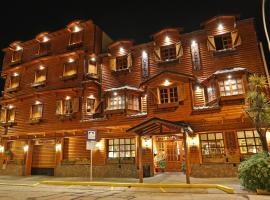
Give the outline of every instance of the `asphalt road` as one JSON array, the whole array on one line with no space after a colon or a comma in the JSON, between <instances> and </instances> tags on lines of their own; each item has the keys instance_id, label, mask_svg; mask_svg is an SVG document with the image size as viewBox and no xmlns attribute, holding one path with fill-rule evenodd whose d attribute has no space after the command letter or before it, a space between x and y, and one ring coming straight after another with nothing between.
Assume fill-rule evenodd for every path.
<instances>
[{"instance_id":1,"label":"asphalt road","mask_svg":"<svg viewBox=\"0 0 270 200\"><path fill-rule=\"evenodd\" d=\"M185 189L181 188L177 189L169 188L137 188L115 187L97 187L81 186L39 185L35 187L24 186L20 186L0 185L0 199L7 200L87 200L108 200L112 199L119 200L167 200L175 199L192 200L196 199L219 200L231 200L262 199L266 199L270 198L269 196L265 198L263 196L253 195L251 199L247 194L227 194L221 191L214 189Z\"/></svg>"}]
</instances>

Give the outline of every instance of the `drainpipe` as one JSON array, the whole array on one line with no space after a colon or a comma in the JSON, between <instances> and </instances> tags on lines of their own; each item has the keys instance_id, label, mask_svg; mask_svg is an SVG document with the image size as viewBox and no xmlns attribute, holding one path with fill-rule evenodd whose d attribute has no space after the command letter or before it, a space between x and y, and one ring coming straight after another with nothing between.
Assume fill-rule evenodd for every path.
<instances>
[{"instance_id":1,"label":"drainpipe","mask_svg":"<svg viewBox=\"0 0 270 200\"><path fill-rule=\"evenodd\" d=\"M261 53L264 66L265 71L267 78L268 85L270 88L270 80L269 73L266 61L264 52L262 43L260 41L259 44Z\"/></svg>"}]
</instances>

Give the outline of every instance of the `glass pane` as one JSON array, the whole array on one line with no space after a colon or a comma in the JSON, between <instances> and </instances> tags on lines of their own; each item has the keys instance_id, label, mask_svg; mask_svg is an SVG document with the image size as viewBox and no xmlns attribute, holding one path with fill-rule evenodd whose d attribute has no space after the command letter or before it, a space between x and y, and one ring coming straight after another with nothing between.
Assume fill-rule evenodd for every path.
<instances>
[{"instance_id":1,"label":"glass pane","mask_svg":"<svg viewBox=\"0 0 270 200\"><path fill-rule=\"evenodd\" d=\"M239 146L246 146L246 140L244 139L238 139L238 142Z\"/></svg>"},{"instance_id":2,"label":"glass pane","mask_svg":"<svg viewBox=\"0 0 270 200\"><path fill-rule=\"evenodd\" d=\"M245 131L246 137L248 138L249 137L253 137L253 131Z\"/></svg>"},{"instance_id":3,"label":"glass pane","mask_svg":"<svg viewBox=\"0 0 270 200\"><path fill-rule=\"evenodd\" d=\"M130 145L125 145L125 150L130 150Z\"/></svg>"},{"instance_id":4,"label":"glass pane","mask_svg":"<svg viewBox=\"0 0 270 200\"><path fill-rule=\"evenodd\" d=\"M202 148L207 149L209 147L208 142L202 142L201 146L202 144Z\"/></svg>"},{"instance_id":5,"label":"glass pane","mask_svg":"<svg viewBox=\"0 0 270 200\"><path fill-rule=\"evenodd\" d=\"M254 138L250 138L246 139L246 141L248 146L251 145L255 145L255 143Z\"/></svg>"},{"instance_id":6,"label":"glass pane","mask_svg":"<svg viewBox=\"0 0 270 200\"><path fill-rule=\"evenodd\" d=\"M124 144L125 139L124 141L124 139L120 139L120 144Z\"/></svg>"},{"instance_id":7,"label":"glass pane","mask_svg":"<svg viewBox=\"0 0 270 200\"><path fill-rule=\"evenodd\" d=\"M113 151L113 146L109 146L109 151Z\"/></svg>"},{"instance_id":8,"label":"glass pane","mask_svg":"<svg viewBox=\"0 0 270 200\"><path fill-rule=\"evenodd\" d=\"M133 137L131 140L131 144L135 144L135 139Z\"/></svg>"},{"instance_id":9,"label":"glass pane","mask_svg":"<svg viewBox=\"0 0 270 200\"><path fill-rule=\"evenodd\" d=\"M114 152L114 158L120 157L119 156L119 152Z\"/></svg>"},{"instance_id":10,"label":"glass pane","mask_svg":"<svg viewBox=\"0 0 270 200\"><path fill-rule=\"evenodd\" d=\"M200 135L201 139L202 140L207 140L207 134L202 134Z\"/></svg>"},{"instance_id":11,"label":"glass pane","mask_svg":"<svg viewBox=\"0 0 270 200\"><path fill-rule=\"evenodd\" d=\"M248 153L257 153L257 150L255 146L249 146L248 149Z\"/></svg>"},{"instance_id":12,"label":"glass pane","mask_svg":"<svg viewBox=\"0 0 270 200\"><path fill-rule=\"evenodd\" d=\"M126 157L131 157L131 155L129 151L127 152L126 153Z\"/></svg>"},{"instance_id":13,"label":"glass pane","mask_svg":"<svg viewBox=\"0 0 270 200\"><path fill-rule=\"evenodd\" d=\"M215 134L213 133L209 134L208 135L208 140L215 140Z\"/></svg>"},{"instance_id":14,"label":"glass pane","mask_svg":"<svg viewBox=\"0 0 270 200\"><path fill-rule=\"evenodd\" d=\"M120 152L120 157L125 157L125 152Z\"/></svg>"},{"instance_id":15,"label":"glass pane","mask_svg":"<svg viewBox=\"0 0 270 200\"><path fill-rule=\"evenodd\" d=\"M259 135L257 131L258 130L254 130L254 133L255 137L259 137Z\"/></svg>"},{"instance_id":16,"label":"glass pane","mask_svg":"<svg viewBox=\"0 0 270 200\"><path fill-rule=\"evenodd\" d=\"M218 140L219 139L223 139L222 133L216 133L216 139Z\"/></svg>"},{"instance_id":17,"label":"glass pane","mask_svg":"<svg viewBox=\"0 0 270 200\"><path fill-rule=\"evenodd\" d=\"M113 140L109 140L109 145L113 145Z\"/></svg>"},{"instance_id":18,"label":"glass pane","mask_svg":"<svg viewBox=\"0 0 270 200\"><path fill-rule=\"evenodd\" d=\"M114 139L114 144L116 144L114 145L119 144L119 139Z\"/></svg>"},{"instance_id":19,"label":"glass pane","mask_svg":"<svg viewBox=\"0 0 270 200\"><path fill-rule=\"evenodd\" d=\"M240 153L245 154L247 153L247 147L240 147Z\"/></svg>"},{"instance_id":20,"label":"glass pane","mask_svg":"<svg viewBox=\"0 0 270 200\"><path fill-rule=\"evenodd\" d=\"M245 135L243 131L239 131L238 133L237 131L237 137L240 138L245 138Z\"/></svg>"},{"instance_id":21,"label":"glass pane","mask_svg":"<svg viewBox=\"0 0 270 200\"><path fill-rule=\"evenodd\" d=\"M216 143L217 147L224 147L224 145L223 140L221 140L217 141L217 145Z\"/></svg>"},{"instance_id":22,"label":"glass pane","mask_svg":"<svg viewBox=\"0 0 270 200\"><path fill-rule=\"evenodd\" d=\"M257 146L256 149L257 147L257 152L262 152L262 146Z\"/></svg>"},{"instance_id":23,"label":"glass pane","mask_svg":"<svg viewBox=\"0 0 270 200\"><path fill-rule=\"evenodd\" d=\"M256 145L261 145L261 141L260 138L255 138Z\"/></svg>"},{"instance_id":24,"label":"glass pane","mask_svg":"<svg viewBox=\"0 0 270 200\"><path fill-rule=\"evenodd\" d=\"M125 149L125 145L120 145L120 151L124 151Z\"/></svg>"},{"instance_id":25,"label":"glass pane","mask_svg":"<svg viewBox=\"0 0 270 200\"><path fill-rule=\"evenodd\" d=\"M113 158L113 152L109 152L109 158Z\"/></svg>"},{"instance_id":26,"label":"glass pane","mask_svg":"<svg viewBox=\"0 0 270 200\"><path fill-rule=\"evenodd\" d=\"M128 138L129 139L125 139L125 144L130 144L130 139Z\"/></svg>"},{"instance_id":27,"label":"glass pane","mask_svg":"<svg viewBox=\"0 0 270 200\"><path fill-rule=\"evenodd\" d=\"M135 145L131 145L131 150L135 150Z\"/></svg>"},{"instance_id":28,"label":"glass pane","mask_svg":"<svg viewBox=\"0 0 270 200\"><path fill-rule=\"evenodd\" d=\"M216 142L214 141L209 141L209 147L211 148L215 148L216 146Z\"/></svg>"},{"instance_id":29,"label":"glass pane","mask_svg":"<svg viewBox=\"0 0 270 200\"><path fill-rule=\"evenodd\" d=\"M132 151L131 153L132 155L130 156L135 157L135 151Z\"/></svg>"},{"instance_id":30,"label":"glass pane","mask_svg":"<svg viewBox=\"0 0 270 200\"><path fill-rule=\"evenodd\" d=\"M119 151L119 146L117 145L118 146L114 146L114 151Z\"/></svg>"}]
</instances>

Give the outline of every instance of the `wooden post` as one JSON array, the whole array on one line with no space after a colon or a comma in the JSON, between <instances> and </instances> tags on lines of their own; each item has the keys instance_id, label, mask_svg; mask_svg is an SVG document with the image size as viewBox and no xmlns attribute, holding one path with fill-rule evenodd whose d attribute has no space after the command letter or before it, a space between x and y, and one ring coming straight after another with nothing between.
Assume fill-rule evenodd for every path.
<instances>
[{"instance_id":1,"label":"wooden post","mask_svg":"<svg viewBox=\"0 0 270 200\"><path fill-rule=\"evenodd\" d=\"M142 157L142 142L140 134L137 138L138 139L137 143L138 141L138 158L139 174L139 183L143 183L143 172Z\"/></svg>"},{"instance_id":2,"label":"wooden post","mask_svg":"<svg viewBox=\"0 0 270 200\"><path fill-rule=\"evenodd\" d=\"M28 140L27 144L28 146L28 150L29 151L25 152L25 171L24 175L27 176L31 175L32 160L33 154L33 142L32 140Z\"/></svg>"},{"instance_id":3,"label":"wooden post","mask_svg":"<svg viewBox=\"0 0 270 200\"><path fill-rule=\"evenodd\" d=\"M184 130L183 137L184 141L185 155L186 172L186 183L189 184L190 184L190 167L189 163L190 163L189 161L190 159L188 147L187 142L187 134L186 136L187 132L185 131Z\"/></svg>"}]
</instances>

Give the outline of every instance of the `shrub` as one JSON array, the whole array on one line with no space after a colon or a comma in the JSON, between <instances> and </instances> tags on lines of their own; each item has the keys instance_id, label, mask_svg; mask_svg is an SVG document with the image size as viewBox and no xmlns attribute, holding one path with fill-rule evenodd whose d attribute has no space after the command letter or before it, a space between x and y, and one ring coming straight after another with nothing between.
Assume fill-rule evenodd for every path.
<instances>
[{"instance_id":1,"label":"shrub","mask_svg":"<svg viewBox=\"0 0 270 200\"><path fill-rule=\"evenodd\" d=\"M243 186L248 189L255 191L257 189L262 189L268 191L270 191L270 156L268 153L264 152L263 153L259 153L252 156L240 164L238 169L239 173L239 177Z\"/></svg>"}]
</instances>

